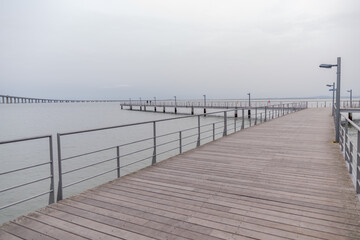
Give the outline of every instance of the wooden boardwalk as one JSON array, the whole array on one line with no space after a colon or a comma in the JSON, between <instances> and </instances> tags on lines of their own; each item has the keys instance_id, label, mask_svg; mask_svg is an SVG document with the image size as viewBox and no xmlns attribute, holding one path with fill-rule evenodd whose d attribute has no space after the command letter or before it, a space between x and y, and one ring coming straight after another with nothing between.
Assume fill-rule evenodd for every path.
<instances>
[{"instance_id":1,"label":"wooden boardwalk","mask_svg":"<svg viewBox=\"0 0 360 240\"><path fill-rule=\"evenodd\" d=\"M230 240L251 239L262 239L266 240L279 239L360 239L360 205L338 145L331 142L334 138L334 129L329 109L307 109L255 127L249 128L137 172L52 205L4 225L0 227L0 239L186 239L206 240L225 239Z\"/></svg>"}]
</instances>

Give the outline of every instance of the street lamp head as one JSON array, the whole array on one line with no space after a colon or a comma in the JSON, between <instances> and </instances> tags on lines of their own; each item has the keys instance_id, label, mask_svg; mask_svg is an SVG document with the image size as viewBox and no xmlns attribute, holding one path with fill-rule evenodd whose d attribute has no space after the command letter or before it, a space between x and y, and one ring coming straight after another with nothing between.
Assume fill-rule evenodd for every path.
<instances>
[{"instance_id":1,"label":"street lamp head","mask_svg":"<svg viewBox=\"0 0 360 240\"><path fill-rule=\"evenodd\" d=\"M328 84L325 86L329 87L333 87L332 83L331 85L329 84Z\"/></svg>"},{"instance_id":2,"label":"street lamp head","mask_svg":"<svg viewBox=\"0 0 360 240\"><path fill-rule=\"evenodd\" d=\"M336 66L338 65L326 64L322 64L318 66L321 68L333 68L331 67Z\"/></svg>"},{"instance_id":3,"label":"street lamp head","mask_svg":"<svg viewBox=\"0 0 360 240\"><path fill-rule=\"evenodd\" d=\"M351 92L353 90L349 89L351 90L347 90L347 92Z\"/></svg>"}]
</instances>

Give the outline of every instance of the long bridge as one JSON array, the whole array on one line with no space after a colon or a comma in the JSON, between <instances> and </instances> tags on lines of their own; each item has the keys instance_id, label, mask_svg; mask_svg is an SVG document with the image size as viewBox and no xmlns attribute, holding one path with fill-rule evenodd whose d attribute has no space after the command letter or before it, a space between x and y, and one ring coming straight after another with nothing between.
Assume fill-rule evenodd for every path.
<instances>
[{"instance_id":1,"label":"long bridge","mask_svg":"<svg viewBox=\"0 0 360 240\"><path fill-rule=\"evenodd\" d=\"M360 191L360 128L353 126L357 133L357 150L349 136L349 127L354 123L343 115L344 125L341 129L340 146L332 142L334 138L334 125L329 107L317 109L307 109L282 116L271 121L258 122L255 127L237 129L235 120L234 133L228 133L229 127L225 121L221 138L156 164L157 135L154 139L153 165L77 195L59 201L25 216L16 219L0 226L0 239L194 239L198 240L267 239L360 239L360 205L357 195ZM182 136L180 131L180 153ZM156 134L156 121L153 128Z\"/></svg>"},{"instance_id":2,"label":"long bridge","mask_svg":"<svg viewBox=\"0 0 360 240\"><path fill-rule=\"evenodd\" d=\"M120 102L123 100L75 100L57 99L41 98L23 97L19 96L1 95L0 96L0 104L11 104L30 103L71 103L90 102Z\"/></svg>"}]
</instances>

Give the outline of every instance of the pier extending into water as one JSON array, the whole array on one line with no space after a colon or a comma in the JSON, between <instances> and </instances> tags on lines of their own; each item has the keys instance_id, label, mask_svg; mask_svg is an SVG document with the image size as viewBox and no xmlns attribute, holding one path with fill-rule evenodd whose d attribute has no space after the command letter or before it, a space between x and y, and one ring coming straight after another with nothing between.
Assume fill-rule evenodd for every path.
<instances>
[{"instance_id":1,"label":"pier extending into water","mask_svg":"<svg viewBox=\"0 0 360 240\"><path fill-rule=\"evenodd\" d=\"M360 239L360 205L345 161L338 144L334 144L334 126L329 109L306 109L227 136L139 171L59 202L0 226L0 239L6 239L207 239L337 239ZM351 162L358 169L351 171L357 179L359 175L359 152ZM348 141L348 137L344 136L343 141Z\"/></svg>"}]
</instances>

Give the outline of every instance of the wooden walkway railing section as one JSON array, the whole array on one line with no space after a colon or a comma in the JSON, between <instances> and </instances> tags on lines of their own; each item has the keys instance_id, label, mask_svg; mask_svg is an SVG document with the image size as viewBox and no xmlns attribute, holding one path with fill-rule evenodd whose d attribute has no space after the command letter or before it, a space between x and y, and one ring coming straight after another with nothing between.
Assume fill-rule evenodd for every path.
<instances>
[{"instance_id":1,"label":"wooden walkway railing section","mask_svg":"<svg viewBox=\"0 0 360 240\"><path fill-rule=\"evenodd\" d=\"M0 239L194 239L198 240L233 239L262 239L266 240L279 239L360 239L360 211L358 198L352 185L344 159L337 144L332 143L334 136L333 123L329 109L307 109L227 136L198 148L62 201L0 226Z\"/></svg>"}]
</instances>

